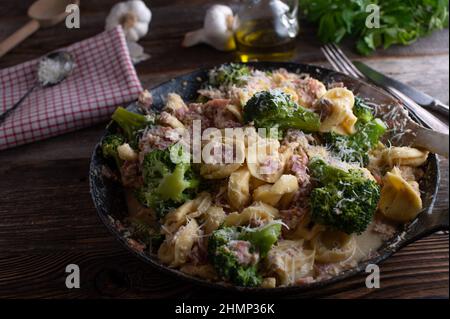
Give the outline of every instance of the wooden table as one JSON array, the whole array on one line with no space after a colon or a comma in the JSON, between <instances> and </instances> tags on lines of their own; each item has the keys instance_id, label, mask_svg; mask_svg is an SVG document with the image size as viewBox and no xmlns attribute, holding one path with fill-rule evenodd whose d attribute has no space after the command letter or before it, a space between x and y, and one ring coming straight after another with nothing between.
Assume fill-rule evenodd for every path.
<instances>
[{"instance_id":1,"label":"wooden table","mask_svg":"<svg viewBox=\"0 0 450 319\"><path fill-rule=\"evenodd\" d=\"M90 196L87 177L90 153L106 125L102 123L94 127L0 153L0 297L91 298L107 297L150 298L175 297L180 298L214 296L227 297L223 292L207 291L203 288L175 280L171 277L154 270L125 251L99 221ZM449 298L449 242L448 233L432 235L406 247L381 265L381 288L372 290L365 289L364 276L357 276L345 282L312 293L307 296L339 298ZM183 33L200 26L204 10L212 1L200 0L183 1L151 0L153 15L150 32L141 42L152 58L138 65L137 71L145 87L151 87L167 79L199 67L213 65L232 60L232 54L217 52L205 45L183 50L180 45ZM406 48L393 48L363 60L378 69L437 97L448 104L449 98L449 35L447 29ZM40 31L0 60L0 68L17 64L39 56L49 51L95 35L103 30L105 17L114 1L98 0L94 1L81 1L81 28L68 30L62 25ZM22 1L0 0L0 40L27 21L26 10L32 0ZM311 27L303 24L302 33L298 41L298 51L295 61L326 65ZM448 160L442 160L442 182L435 210L448 210ZM68 290L65 286L65 266L72 263L81 267L81 288Z\"/></svg>"}]
</instances>

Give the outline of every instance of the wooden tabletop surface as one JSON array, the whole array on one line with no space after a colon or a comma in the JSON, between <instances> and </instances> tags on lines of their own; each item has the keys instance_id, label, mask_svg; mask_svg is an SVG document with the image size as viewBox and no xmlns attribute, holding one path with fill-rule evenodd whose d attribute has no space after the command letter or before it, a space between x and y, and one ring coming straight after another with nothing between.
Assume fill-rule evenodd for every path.
<instances>
[{"instance_id":1,"label":"wooden tabletop surface","mask_svg":"<svg viewBox=\"0 0 450 319\"><path fill-rule=\"evenodd\" d=\"M103 226L97 216L90 196L87 177L90 153L104 130L105 122L93 127L40 142L0 152L0 298L101 298L105 297L144 298L173 297L177 298L230 297L226 292L210 290L177 280L156 270L129 254ZM449 243L448 232L431 235L408 246L381 264L381 288L369 290L364 285L364 275L354 277L344 282L300 296L291 297L366 298L449 298ZM150 3L153 14L150 31L141 43L152 57L136 67L144 87L152 87L165 80L199 67L214 65L235 59L232 54L218 52L204 45L184 50L179 45L185 32L200 27L204 11L213 2L204 0L177 1L153 0ZM393 48L362 60L374 67L422 90L449 104L449 32L445 29L409 47ZM105 18L115 1L97 0L93 1L81 1L81 28L69 30L62 24L38 32L0 60L0 69L40 56L49 51L95 35L103 30ZM33 0L19 1L0 0L0 39L3 39L27 21L26 10ZM327 66L310 26L302 22L302 31L298 41L298 49L294 61ZM435 211L448 210L448 161L443 159L441 163L442 180ZM65 285L65 267L69 264L78 264L81 270L81 289L67 289ZM237 1L221 1L233 4ZM347 50L351 55L351 45Z\"/></svg>"}]
</instances>

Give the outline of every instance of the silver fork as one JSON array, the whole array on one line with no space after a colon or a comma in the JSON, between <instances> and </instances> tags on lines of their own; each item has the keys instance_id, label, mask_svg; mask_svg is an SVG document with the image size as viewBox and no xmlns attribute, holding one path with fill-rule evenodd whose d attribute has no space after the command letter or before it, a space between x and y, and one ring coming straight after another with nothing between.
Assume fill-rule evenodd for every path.
<instances>
[{"instance_id":1,"label":"silver fork","mask_svg":"<svg viewBox=\"0 0 450 319\"><path fill-rule=\"evenodd\" d=\"M418 146L422 146L431 151L448 157L449 141L449 127L432 114L418 105L408 97L392 87L387 86L383 88L392 96L401 102L405 107L425 124L433 130L427 129L419 125L414 126L416 135L414 143ZM358 79L367 80L367 79L353 64L350 60L338 46L334 44L327 44L321 47L321 49L327 59L335 70Z\"/></svg>"}]
</instances>

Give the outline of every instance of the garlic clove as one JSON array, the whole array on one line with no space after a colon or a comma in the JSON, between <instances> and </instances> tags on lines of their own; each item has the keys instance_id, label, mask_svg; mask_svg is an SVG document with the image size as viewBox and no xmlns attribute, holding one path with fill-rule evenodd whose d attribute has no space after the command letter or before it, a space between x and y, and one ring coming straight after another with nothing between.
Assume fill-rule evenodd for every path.
<instances>
[{"instance_id":1,"label":"garlic clove","mask_svg":"<svg viewBox=\"0 0 450 319\"><path fill-rule=\"evenodd\" d=\"M150 54L145 53L143 47L136 43L137 42L127 41L127 44L130 56L131 59L133 64L137 64L150 58Z\"/></svg>"},{"instance_id":2,"label":"garlic clove","mask_svg":"<svg viewBox=\"0 0 450 319\"><path fill-rule=\"evenodd\" d=\"M205 41L206 41L205 37L205 33L203 29L198 29L200 30L193 31L186 33L182 43L183 48L184 47L190 47L204 42Z\"/></svg>"},{"instance_id":3,"label":"garlic clove","mask_svg":"<svg viewBox=\"0 0 450 319\"><path fill-rule=\"evenodd\" d=\"M233 33L234 18L233 13L230 7L223 5L214 5L208 9L205 16L203 28L195 31L189 32L186 34L182 44L184 47L188 47L196 45L200 43L206 43L221 51L227 51L235 49Z\"/></svg>"},{"instance_id":4,"label":"garlic clove","mask_svg":"<svg viewBox=\"0 0 450 319\"><path fill-rule=\"evenodd\" d=\"M127 40L136 42L147 34L149 25L150 21L151 23L152 13L142 0L133 0L131 1L121 2L114 5L106 19L105 29L110 30L114 28L118 25L122 25Z\"/></svg>"},{"instance_id":5,"label":"garlic clove","mask_svg":"<svg viewBox=\"0 0 450 319\"><path fill-rule=\"evenodd\" d=\"M147 21L147 25L149 24L152 18L152 13L148 7L147 7L143 1L139 1L133 0L135 1L128 1L128 6L130 11L134 12L139 14L139 20L142 21Z\"/></svg>"}]
</instances>

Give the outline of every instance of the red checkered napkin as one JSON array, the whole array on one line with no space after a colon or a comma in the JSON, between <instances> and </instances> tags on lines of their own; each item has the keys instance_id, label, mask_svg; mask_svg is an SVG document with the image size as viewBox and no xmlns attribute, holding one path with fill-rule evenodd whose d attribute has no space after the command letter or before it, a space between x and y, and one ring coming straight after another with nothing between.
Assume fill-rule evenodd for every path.
<instances>
[{"instance_id":1,"label":"red checkered napkin","mask_svg":"<svg viewBox=\"0 0 450 319\"><path fill-rule=\"evenodd\" d=\"M118 28L104 32L96 36L70 46L65 49L74 55L76 66L72 73L67 79L56 86L36 89L29 96L5 121L0 127L0 150L40 140L86 127L108 119L116 107L136 99L141 91L142 87L131 61L122 29ZM10 68L0 70L0 113L4 112L15 104L21 97L34 83L36 79L36 72L39 58Z\"/></svg>"}]
</instances>

